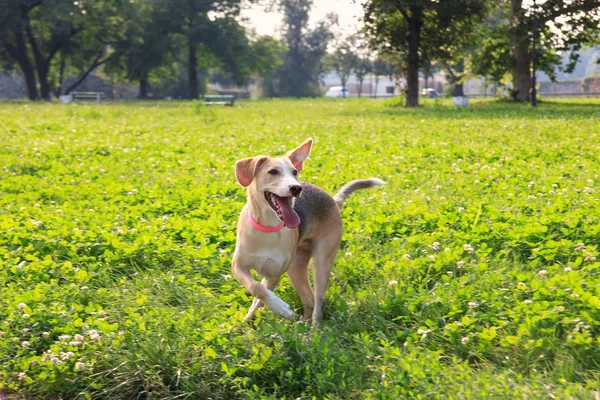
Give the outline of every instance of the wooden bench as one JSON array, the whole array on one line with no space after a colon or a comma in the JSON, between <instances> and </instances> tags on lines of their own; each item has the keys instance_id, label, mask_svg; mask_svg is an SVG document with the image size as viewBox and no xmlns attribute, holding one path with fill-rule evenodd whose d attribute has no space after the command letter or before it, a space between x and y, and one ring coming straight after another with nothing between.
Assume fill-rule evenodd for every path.
<instances>
[{"instance_id":1,"label":"wooden bench","mask_svg":"<svg viewBox=\"0 0 600 400\"><path fill-rule=\"evenodd\" d=\"M104 100L105 96L106 95L102 92L73 92L71 93L72 95L73 101L78 100L96 100L98 104L101 104L103 98Z\"/></svg>"},{"instance_id":2,"label":"wooden bench","mask_svg":"<svg viewBox=\"0 0 600 400\"><path fill-rule=\"evenodd\" d=\"M204 97L204 101L206 105L225 105L234 106L235 96L231 95L205 95Z\"/></svg>"}]
</instances>

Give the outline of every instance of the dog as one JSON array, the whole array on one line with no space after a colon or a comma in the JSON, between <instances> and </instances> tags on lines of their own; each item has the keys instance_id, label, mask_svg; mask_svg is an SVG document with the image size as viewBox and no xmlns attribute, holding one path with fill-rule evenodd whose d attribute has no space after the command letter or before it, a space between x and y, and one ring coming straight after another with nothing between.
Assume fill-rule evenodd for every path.
<instances>
[{"instance_id":1,"label":"dog","mask_svg":"<svg viewBox=\"0 0 600 400\"><path fill-rule=\"evenodd\" d=\"M257 309L265 305L277 315L290 319L294 314L290 306L273 293L281 277L286 272L293 287L300 296L304 309L303 318L317 325L323 318L323 304L333 264L341 241L343 230L340 209L345 199L354 191L384 184L382 180L374 178L351 181L345 185L332 197L322 189L312 184L298 181L298 177L312 148L312 139L308 138L305 142L282 157L272 158L262 155L238 160L235 164L235 173L238 182L247 189L247 202L242 209L237 227L236 246L232 261L232 275L255 298L243 321L251 321ZM314 294L309 281L308 264L312 257L313 263ZM252 275L251 269L264 278L259 284Z\"/></svg>"}]
</instances>

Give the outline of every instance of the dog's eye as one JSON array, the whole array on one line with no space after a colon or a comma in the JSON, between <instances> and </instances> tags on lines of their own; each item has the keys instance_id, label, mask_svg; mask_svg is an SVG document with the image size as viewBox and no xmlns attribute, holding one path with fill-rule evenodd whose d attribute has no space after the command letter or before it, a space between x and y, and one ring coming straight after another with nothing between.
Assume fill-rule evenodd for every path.
<instances>
[{"instance_id":1,"label":"dog's eye","mask_svg":"<svg viewBox=\"0 0 600 400\"><path fill-rule=\"evenodd\" d=\"M298 171L297 170L293 170L292 174L295 176L299 175L298 174Z\"/></svg>"},{"instance_id":2,"label":"dog's eye","mask_svg":"<svg viewBox=\"0 0 600 400\"><path fill-rule=\"evenodd\" d=\"M278 173L279 172L275 169L273 169L267 172L272 175L277 175Z\"/></svg>"}]
</instances>

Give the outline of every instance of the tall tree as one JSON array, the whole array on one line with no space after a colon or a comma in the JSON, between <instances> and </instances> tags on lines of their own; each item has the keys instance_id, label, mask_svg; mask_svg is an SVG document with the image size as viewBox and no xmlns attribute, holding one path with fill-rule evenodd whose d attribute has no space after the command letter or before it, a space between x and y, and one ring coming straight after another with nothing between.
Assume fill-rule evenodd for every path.
<instances>
[{"instance_id":1,"label":"tall tree","mask_svg":"<svg viewBox=\"0 0 600 400\"><path fill-rule=\"evenodd\" d=\"M598 21L600 17L600 0L538 0L535 12L540 32L538 36L539 41L537 54L537 58L540 63L539 67L552 76L561 59L553 55L558 51L572 51L572 58L566 67L567 71L573 70L578 59L576 52L585 44L595 41L599 28ZM515 98L521 100L528 100L531 83L531 25L533 13L531 2L520 0L512 0L503 6L507 15L508 44L511 55L513 89Z\"/></svg>"},{"instance_id":2,"label":"tall tree","mask_svg":"<svg viewBox=\"0 0 600 400\"><path fill-rule=\"evenodd\" d=\"M134 18L127 22L124 34L113 44L114 56L107 65L107 71L139 84L139 98L148 98L150 87L150 74L163 67L168 67L173 60L171 56L174 52L176 44L172 35L168 35L163 28L155 26L156 13L155 0L138 0Z\"/></svg>"},{"instance_id":3,"label":"tall tree","mask_svg":"<svg viewBox=\"0 0 600 400\"><path fill-rule=\"evenodd\" d=\"M343 89L347 88L348 79L355 70L359 61L359 59L356 53L356 45L352 37L346 38L340 40L332 54L326 55L325 62L328 68L334 71L340 79L340 83ZM347 97L345 89L343 92L343 97Z\"/></svg>"},{"instance_id":4,"label":"tall tree","mask_svg":"<svg viewBox=\"0 0 600 400\"><path fill-rule=\"evenodd\" d=\"M244 61L249 53L249 45L245 30L237 21L240 11L241 0L156 0L156 25L163 28L166 33L181 35L184 40L187 54L189 97L193 99L197 98L199 93L198 67L201 48L215 56L226 70L232 73L235 77L241 79L248 74L248 64Z\"/></svg>"},{"instance_id":5,"label":"tall tree","mask_svg":"<svg viewBox=\"0 0 600 400\"><path fill-rule=\"evenodd\" d=\"M284 43L288 49L283 58L283 64L277 73L276 91L279 96L288 97L312 97L320 94L320 79L324 71L323 59L326 54L328 45L333 38L330 27L335 23L333 16L329 16L324 20L317 23L316 27L310 29L308 25L310 10L313 4L313 0L281 0L280 5L284 15Z\"/></svg>"},{"instance_id":6,"label":"tall tree","mask_svg":"<svg viewBox=\"0 0 600 400\"><path fill-rule=\"evenodd\" d=\"M92 65L97 67L106 53L107 46L115 36L120 33L120 28L127 17L130 4L127 0L105 0L89 2L66 0L6 0L0 8L0 45L16 62L23 73L27 84L28 95L31 100L50 98L52 69L57 64L55 60L60 54L62 71L69 58L81 55L81 49L99 56L93 58ZM39 93L37 86L39 81Z\"/></svg>"},{"instance_id":7,"label":"tall tree","mask_svg":"<svg viewBox=\"0 0 600 400\"><path fill-rule=\"evenodd\" d=\"M406 107L418 106L419 86L419 70L422 65L423 58L435 59L440 43L446 46L453 45L455 41L461 40L462 35L474 28L474 24L485 13L485 0L368 0L365 4L365 22L367 31L375 43L381 46L390 47L401 55L406 64L407 89L406 94Z\"/></svg>"}]
</instances>

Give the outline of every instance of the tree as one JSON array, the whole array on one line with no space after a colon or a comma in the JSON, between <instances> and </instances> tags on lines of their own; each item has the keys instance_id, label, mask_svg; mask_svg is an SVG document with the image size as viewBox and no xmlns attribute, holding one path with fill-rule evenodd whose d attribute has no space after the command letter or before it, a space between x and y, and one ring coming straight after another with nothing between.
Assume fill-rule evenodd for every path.
<instances>
[{"instance_id":1,"label":"tree","mask_svg":"<svg viewBox=\"0 0 600 400\"><path fill-rule=\"evenodd\" d=\"M560 58L555 53L563 51L570 51L572 56L565 70L568 72L573 70L578 60L576 51L582 48L584 44L595 42L598 31L598 21L600 17L600 0L538 0L536 14L539 30L536 56L539 68L553 77L555 69L560 63ZM530 4L526 5L523 0L511 0L505 3L500 3L500 7L504 14L504 23L498 29L507 33L506 47L495 54L495 61L491 66L504 66L510 62L514 97L519 100L527 100L531 83L531 26L533 11ZM507 49L510 53L510 60L506 61ZM497 41L496 46L502 43Z\"/></svg>"},{"instance_id":2,"label":"tree","mask_svg":"<svg viewBox=\"0 0 600 400\"><path fill-rule=\"evenodd\" d=\"M70 59L93 53L91 68L95 68L106 61L107 47L115 36L120 34L120 28L127 17L130 6L127 0L104 0L89 2L66 0L7 0L0 9L0 44L8 55L16 62L23 73L27 84L28 95L31 100L41 99L49 99L52 87L52 70L57 64L56 59L60 54L60 70L59 77L63 75L67 63ZM39 82L39 92L35 82Z\"/></svg>"},{"instance_id":3,"label":"tree","mask_svg":"<svg viewBox=\"0 0 600 400\"><path fill-rule=\"evenodd\" d=\"M392 48L396 52L401 55L406 65L406 76L407 80L406 103L407 107L418 106L419 86L418 74L421 67L423 59L436 59L440 45L448 47L461 40L463 35L473 29L475 22L485 13L485 0L446 0L442 1L428 0L370 0L365 3L365 22L367 31L376 45Z\"/></svg>"},{"instance_id":4,"label":"tree","mask_svg":"<svg viewBox=\"0 0 600 400\"><path fill-rule=\"evenodd\" d=\"M372 71L372 63L370 59L364 55L358 58L356 67L355 68L355 74L358 81L358 97L362 97L362 91L364 78Z\"/></svg>"},{"instance_id":5,"label":"tree","mask_svg":"<svg viewBox=\"0 0 600 400\"><path fill-rule=\"evenodd\" d=\"M152 73L162 68L172 70L173 57L176 47L175 39L159 27L155 27L156 12L154 0L137 1L135 17L127 22L124 34L113 44L114 56L107 65L107 72L119 75L125 79L139 83L140 98L147 98L150 90L150 77Z\"/></svg>"},{"instance_id":6,"label":"tree","mask_svg":"<svg viewBox=\"0 0 600 400\"><path fill-rule=\"evenodd\" d=\"M272 96L274 92L273 82L277 71L283 64L283 55L287 49L281 42L270 36L259 36L250 44L251 52L251 56L250 60L252 73L260 79L263 95Z\"/></svg>"},{"instance_id":7,"label":"tree","mask_svg":"<svg viewBox=\"0 0 600 400\"><path fill-rule=\"evenodd\" d=\"M360 32L355 34L357 62L355 67L354 72L359 84L358 87L358 97L362 97L362 91L364 78L372 71L373 67L372 62L370 58L370 54L371 50L368 44L366 37Z\"/></svg>"},{"instance_id":8,"label":"tree","mask_svg":"<svg viewBox=\"0 0 600 400\"><path fill-rule=\"evenodd\" d=\"M330 15L325 20L321 21L312 29L308 28L309 13L312 6L312 0L282 0L280 5L284 15L284 43L288 50L283 57L283 64L278 71L275 86L277 95L285 97L312 97L320 94L320 78L325 69L323 59L326 54L328 45L333 37L330 27L335 23L334 17Z\"/></svg>"},{"instance_id":9,"label":"tree","mask_svg":"<svg viewBox=\"0 0 600 400\"><path fill-rule=\"evenodd\" d=\"M155 25L163 28L165 33L179 35L184 39L187 56L189 95L191 99L197 98L199 93L198 67L201 48L215 56L223 69L231 73L237 80L241 81L249 75L248 63L244 62L249 54L249 44L245 31L235 18L239 17L241 0L156 0Z\"/></svg>"},{"instance_id":10,"label":"tree","mask_svg":"<svg viewBox=\"0 0 600 400\"><path fill-rule=\"evenodd\" d=\"M336 72L339 77L342 88L346 89L348 79L355 70L359 62L359 58L356 54L356 46L352 37L347 39L342 39L335 49L333 53L326 56L325 61L328 68ZM343 90L343 97L346 97L346 91Z\"/></svg>"},{"instance_id":11,"label":"tree","mask_svg":"<svg viewBox=\"0 0 600 400\"><path fill-rule=\"evenodd\" d=\"M390 55L387 55L381 51L379 51L373 64L373 72L375 76L375 97L377 97L377 92L379 80L381 76L385 76L390 77L390 80L393 80L393 75L397 73L397 69L395 65L390 61Z\"/></svg>"}]
</instances>

